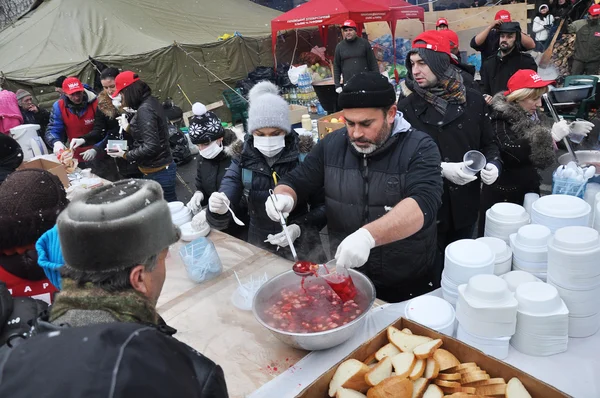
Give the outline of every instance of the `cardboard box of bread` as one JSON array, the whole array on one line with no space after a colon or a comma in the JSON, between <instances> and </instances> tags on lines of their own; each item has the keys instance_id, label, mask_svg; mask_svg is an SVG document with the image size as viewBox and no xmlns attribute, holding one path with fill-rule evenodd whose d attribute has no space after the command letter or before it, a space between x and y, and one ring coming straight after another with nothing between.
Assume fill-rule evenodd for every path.
<instances>
[{"instance_id":1,"label":"cardboard box of bread","mask_svg":"<svg viewBox=\"0 0 600 398\"><path fill-rule=\"evenodd\" d=\"M568 396L555 388L505 363L488 356L479 351L449 336L443 335L414 322L402 318L362 345L300 393L297 397L304 398L470 398L496 397L517 398L555 398Z\"/></svg>"}]
</instances>

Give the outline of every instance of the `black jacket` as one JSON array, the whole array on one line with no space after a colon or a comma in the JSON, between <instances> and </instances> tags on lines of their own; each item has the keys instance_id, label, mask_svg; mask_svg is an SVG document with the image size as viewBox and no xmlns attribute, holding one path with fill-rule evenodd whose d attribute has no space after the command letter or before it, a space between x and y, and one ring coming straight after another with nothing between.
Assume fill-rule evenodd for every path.
<instances>
[{"instance_id":1,"label":"black jacket","mask_svg":"<svg viewBox=\"0 0 600 398\"><path fill-rule=\"evenodd\" d=\"M2 184L8 175L15 171L23 162L23 151L19 143L10 136L1 133L0 138L0 184Z\"/></svg>"},{"instance_id":2,"label":"black jacket","mask_svg":"<svg viewBox=\"0 0 600 398\"><path fill-rule=\"evenodd\" d=\"M343 40L336 47L334 57L334 81L336 87L340 87L340 75L342 76L346 84L353 76L362 72L366 72L370 71L379 73L379 67L369 41L358 36L355 40L351 41Z\"/></svg>"},{"instance_id":3,"label":"black jacket","mask_svg":"<svg viewBox=\"0 0 600 398\"><path fill-rule=\"evenodd\" d=\"M170 336L175 330L166 326L157 326L118 322L81 327L60 327L41 321L36 326L36 335L19 343L12 349L6 346L0 352L0 397L27 398L36 396L70 398L87 397L91 398L102 397L126 398L131 397L172 397L227 398L228 394L222 369L212 361L185 344Z\"/></svg>"},{"instance_id":4,"label":"black jacket","mask_svg":"<svg viewBox=\"0 0 600 398\"><path fill-rule=\"evenodd\" d=\"M282 178L298 166L300 153L308 153L312 149L313 143L311 136L299 136L293 132L286 135L285 140L285 147L271 168L265 158L253 145L253 135L247 135L242 152L234 157L221 182L219 192L225 193L236 210L247 204L249 217L248 242L254 245L291 259L291 253L288 247L277 251L275 246L264 242L269 234L277 234L283 231L280 224L271 220L266 214L265 205L266 201L269 197L269 190L275 188L275 182L273 178L273 172L277 173L278 179ZM321 190L316 192L298 203L293 212L288 216L287 225L296 224L301 227L301 236L294 242L299 258L320 263L324 258L319 232L326 224L324 193ZM207 219L211 227L222 230L229 226L231 218L229 212L224 215L220 215L207 211ZM247 198L244 197L243 174L242 168L252 171L252 184Z\"/></svg>"},{"instance_id":5,"label":"black jacket","mask_svg":"<svg viewBox=\"0 0 600 398\"><path fill-rule=\"evenodd\" d=\"M462 162L464 154L470 150L479 150L485 155L488 162L494 162L501 171L500 155L498 146L491 127L489 118L486 113L486 104L481 94L472 90L467 89L467 101L465 105L449 104L445 116L441 115L433 106L415 93L402 100L398 104L398 109L404 113L404 117L417 129L428 133L438 145L443 162ZM446 231L448 227L447 221L452 216L454 228L459 229L475 224L478 213L480 194L480 179L460 187L444 178L444 194L441 207L438 213L439 231Z\"/></svg>"},{"instance_id":6,"label":"black jacket","mask_svg":"<svg viewBox=\"0 0 600 398\"><path fill-rule=\"evenodd\" d=\"M173 161L170 148L168 127L163 107L155 97L148 95L142 102L130 122L129 131L134 140L133 147L127 152L126 159L139 167L152 168L167 166Z\"/></svg>"},{"instance_id":7,"label":"black jacket","mask_svg":"<svg viewBox=\"0 0 600 398\"><path fill-rule=\"evenodd\" d=\"M0 346L2 346L12 339L19 339L23 335L29 333L31 326L35 321L49 306L46 302L30 297L12 297L10 292L4 283L0 280Z\"/></svg>"},{"instance_id":8,"label":"black jacket","mask_svg":"<svg viewBox=\"0 0 600 398\"><path fill-rule=\"evenodd\" d=\"M459 71L463 79L463 83L465 87L470 88L478 92L481 92L478 82L474 80L475 68L473 65L466 64L460 63L455 66Z\"/></svg>"},{"instance_id":9,"label":"black jacket","mask_svg":"<svg viewBox=\"0 0 600 398\"><path fill-rule=\"evenodd\" d=\"M38 130L38 134L43 140L45 137L45 132L50 120L50 112L47 110L38 106L38 112L34 112L26 110L20 107L20 109L23 119L23 124L36 124L40 125L40 129Z\"/></svg>"},{"instance_id":10,"label":"black jacket","mask_svg":"<svg viewBox=\"0 0 600 398\"><path fill-rule=\"evenodd\" d=\"M410 288L411 281L421 278L431 272L435 263L436 251L436 213L441 202L442 184L440 169L440 154L435 144L428 135L413 128L398 114L391 136L382 147L368 155L359 154L349 142L346 128L333 132L323 139L307 157L303 164L283 178L281 183L294 189L300 200L324 188L325 194L329 240L333 254L342 240L363 226L384 216L388 207L393 207L406 198L412 198L418 203L424 215L424 225L421 230L408 238L372 249L367 263L358 269L372 280L377 289L388 290L395 287L399 290L394 298L386 298L395 301L403 296L402 287Z\"/></svg>"},{"instance_id":11,"label":"black jacket","mask_svg":"<svg viewBox=\"0 0 600 398\"><path fill-rule=\"evenodd\" d=\"M487 58L483 63L481 69L481 80L484 94L492 95L507 90L507 83L511 76L520 69L531 69L537 71L537 65L532 56L526 53L518 51L515 49L501 59L497 54Z\"/></svg>"}]
</instances>

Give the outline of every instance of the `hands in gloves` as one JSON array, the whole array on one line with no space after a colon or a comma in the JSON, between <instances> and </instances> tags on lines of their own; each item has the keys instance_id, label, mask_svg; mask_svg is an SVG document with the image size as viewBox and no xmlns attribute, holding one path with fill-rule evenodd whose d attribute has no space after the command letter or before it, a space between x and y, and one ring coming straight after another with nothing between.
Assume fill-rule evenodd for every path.
<instances>
[{"instance_id":1,"label":"hands in gloves","mask_svg":"<svg viewBox=\"0 0 600 398\"><path fill-rule=\"evenodd\" d=\"M495 164L491 163L487 163L484 169L480 171L482 181L487 185L490 185L494 183L497 179L499 175L499 170Z\"/></svg>"},{"instance_id":2,"label":"hands in gloves","mask_svg":"<svg viewBox=\"0 0 600 398\"><path fill-rule=\"evenodd\" d=\"M588 121L582 120L577 120L570 123L569 126L570 129L576 128L579 134L584 134L582 135L587 136L595 126L594 123Z\"/></svg>"},{"instance_id":3,"label":"hands in gloves","mask_svg":"<svg viewBox=\"0 0 600 398\"><path fill-rule=\"evenodd\" d=\"M336 93L340 94L343 90L343 89L342 87L338 87L335 89Z\"/></svg>"},{"instance_id":4,"label":"hands in gloves","mask_svg":"<svg viewBox=\"0 0 600 398\"><path fill-rule=\"evenodd\" d=\"M471 175L464 172L463 167L470 165L473 161L472 160L467 162L457 162L453 163L447 162L441 162L442 172L442 176L452 182L458 185L465 185L477 179L476 175Z\"/></svg>"},{"instance_id":5,"label":"hands in gloves","mask_svg":"<svg viewBox=\"0 0 600 398\"><path fill-rule=\"evenodd\" d=\"M117 118L119 126L125 131L128 131L129 125L129 121L127 120L127 116L124 114L123 114L118 117Z\"/></svg>"},{"instance_id":6,"label":"hands in gloves","mask_svg":"<svg viewBox=\"0 0 600 398\"><path fill-rule=\"evenodd\" d=\"M88 150L81 153L81 155L83 159L84 162L88 162L94 160L97 155L97 150L92 148Z\"/></svg>"},{"instance_id":7,"label":"hands in gloves","mask_svg":"<svg viewBox=\"0 0 600 398\"><path fill-rule=\"evenodd\" d=\"M284 218L287 218L289 214L294 208L294 201L292 197L288 195L282 194L274 194L275 202L275 206L272 199L268 197L265 204L266 213L270 219L279 223L280 219L279 212L283 214Z\"/></svg>"},{"instance_id":8,"label":"hands in gloves","mask_svg":"<svg viewBox=\"0 0 600 398\"><path fill-rule=\"evenodd\" d=\"M200 191L196 191L189 202L186 204L187 208L191 210L193 214L197 214L201 209L201 203L204 199L204 194Z\"/></svg>"},{"instance_id":9,"label":"hands in gloves","mask_svg":"<svg viewBox=\"0 0 600 398\"><path fill-rule=\"evenodd\" d=\"M193 230L197 231L201 231L204 228L206 228L206 210L202 210L192 218L191 225Z\"/></svg>"},{"instance_id":10,"label":"hands in gloves","mask_svg":"<svg viewBox=\"0 0 600 398\"><path fill-rule=\"evenodd\" d=\"M70 145L70 149L73 150L81 146L85 145L85 139L81 138L75 138L71 140Z\"/></svg>"},{"instance_id":11,"label":"hands in gloves","mask_svg":"<svg viewBox=\"0 0 600 398\"><path fill-rule=\"evenodd\" d=\"M566 120L562 120L554 123L551 130L552 137L555 142L559 142L560 141L564 138L569 135L570 131L570 128Z\"/></svg>"},{"instance_id":12,"label":"hands in gloves","mask_svg":"<svg viewBox=\"0 0 600 398\"><path fill-rule=\"evenodd\" d=\"M123 158L125 155L125 151L122 150L120 146L116 145L112 148L112 152L111 149L107 147L106 150L108 155L114 158ZM113 151L116 149L118 151Z\"/></svg>"},{"instance_id":13,"label":"hands in gloves","mask_svg":"<svg viewBox=\"0 0 600 398\"><path fill-rule=\"evenodd\" d=\"M58 141L53 144L53 152L56 156L62 150L63 150L67 149L63 143L59 141Z\"/></svg>"},{"instance_id":14,"label":"hands in gloves","mask_svg":"<svg viewBox=\"0 0 600 398\"><path fill-rule=\"evenodd\" d=\"M270 234L267 237L267 241L271 244L277 246L283 247L287 247L289 244L284 231L274 235ZM297 224L292 224L286 227L292 241L293 242L300 237L301 233L301 229Z\"/></svg>"},{"instance_id":15,"label":"hands in gloves","mask_svg":"<svg viewBox=\"0 0 600 398\"><path fill-rule=\"evenodd\" d=\"M230 201L224 193L214 192L209 198L208 203L209 211L213 213L221 215L225 214L228 210L225 204L229 205Z\"/></svg>"},{"instance_id":16,"label":"hands in gloves","mask_svg":"<svg viewBox=\"0 0 600 398\"><path fill-rule=\"evenodd\" d=\"M337 266L343 266L347 268L356 268L365 264L369 257L371 249L375 247L375 241L369 231L364 228L359 228L359 229L344 239L340 244L337 249L335 257Z\"/></svg>"}]
</instances>

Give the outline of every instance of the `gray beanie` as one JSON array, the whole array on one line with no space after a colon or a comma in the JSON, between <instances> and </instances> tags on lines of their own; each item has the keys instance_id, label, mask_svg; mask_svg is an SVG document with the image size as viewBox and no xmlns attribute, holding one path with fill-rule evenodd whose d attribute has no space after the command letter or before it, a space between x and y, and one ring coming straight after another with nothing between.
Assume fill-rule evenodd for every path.
<instances>
[{"instance_id":1,"label":"gray beanie","mask_svg":"<svg viewBox=\"0 0 600 398\"><path fill-rule=\"evenodd\" d=\"M251 133L257 129L266 128L280 128L288 133L292 130L289 118L289 105L282 97L278 95L278 87L268 81L264 81L255 85L250 91L248 96L250 104L248 115L248 132Z\"/></svg>"},{"instance_id":2,"label":"gray beanie","mask_svg":"<svg viewBox=\"0 0 600 398\"><path fill-rule=\"evenodd\" d=\"M173 225L169 208L163 197L161 186L155 181L147 180L127 179L96 189L83 196L72 201L58 217L57 222L63 256L67 265L75 270L94 272L108 272L122 270L141 263L149 257L155 255L177 241L180 236L179 229Z\"/></svg>"},{"instance_id":3,"label":"gray beanie","mask_svg":"<svg viewBox=\"0 0 600 398\"><path fill-rule=\"evenodd\" d=\"M20 101L29 96L32 96L31 93L23 89L18 89L16 92L17 101L22 102Z\"/></svg>"}]
</instances>

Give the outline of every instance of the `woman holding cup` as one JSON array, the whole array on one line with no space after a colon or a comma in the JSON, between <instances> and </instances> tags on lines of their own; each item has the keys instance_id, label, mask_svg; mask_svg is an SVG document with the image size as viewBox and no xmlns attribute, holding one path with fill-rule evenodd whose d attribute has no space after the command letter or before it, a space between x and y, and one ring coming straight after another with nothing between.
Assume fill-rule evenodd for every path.
<instances>
[{"instance_id":1,"label":"woman holding cup","mask_svg":"<svg viewBox=\"0 0 600 398\"><path fill-rule=\"evenodd\" d=\"M548 168L555 160L556 143L571 133L570 125L564 120L552 124L541 119L538 110L542 105L542 95L548 91L548 86L555 82L544 80L533 70L524 69L516 72L508 81L508 91L497 93L492 99L490 115L493 129L500 144L503 172L494 185L483 185L479 221L479 236L483 236L485 224L485 212L497 202L508 202L523 205L526 193L540 193L541 177L537 170ZM581 125L589 132L593 126L589 121Z\"/></svg>"}]
</instances>

